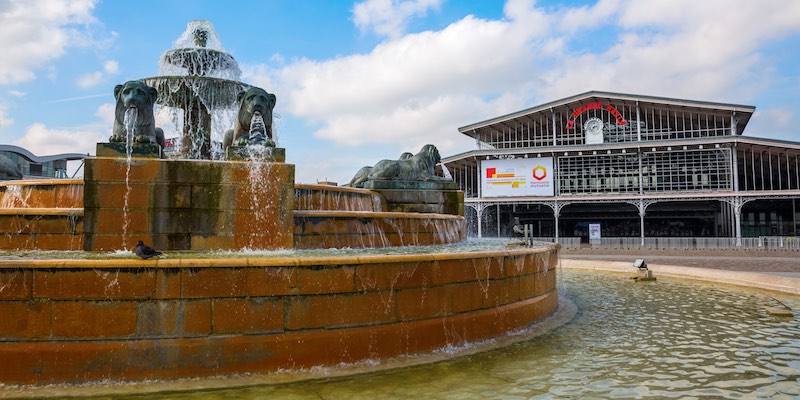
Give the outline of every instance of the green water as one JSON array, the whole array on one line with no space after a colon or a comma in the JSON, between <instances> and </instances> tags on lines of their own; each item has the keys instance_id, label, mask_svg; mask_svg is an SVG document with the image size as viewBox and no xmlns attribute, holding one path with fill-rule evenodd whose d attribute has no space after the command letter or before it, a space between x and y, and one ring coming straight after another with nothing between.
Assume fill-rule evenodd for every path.
<instances>
[{"instance_id":1,"label":"green water","mask_svg":"<svg viewBox=\"0 0 800 400\"><path fill-rule=\"evenodd\" d=\"M503 348L431 364L347 377L283 384L212 390L90 397L94 399L372 399L608 399L670 398L691 399L800 399L800 323L797 318L769 316L764 308L778 304L764 292L663 279L653 283L632 283L625 276L564 271L560 290L577 308L574 318L566 324L541 336ZM798 297L778 297L796 309L800 306Z\"/></svg>"}]
</instances>

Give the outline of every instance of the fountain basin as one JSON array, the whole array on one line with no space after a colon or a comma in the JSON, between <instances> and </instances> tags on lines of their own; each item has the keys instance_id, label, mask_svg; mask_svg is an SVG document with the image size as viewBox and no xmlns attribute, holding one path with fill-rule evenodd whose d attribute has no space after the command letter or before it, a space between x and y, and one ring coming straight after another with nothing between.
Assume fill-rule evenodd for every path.
<instances>
[{"instance_id":1,"label":"fountain basin","mask_svg":"<svg viewBox=\"0 0 800 400\"><path fill-rule=\"evenodd\" d=\"M556 271L558 247L553 245L541 248L444 254L372 255L328 257L125 260L0 260L0 314L0 363L16 367L0 369L0 382L7 384L81 383L102 380L164 379L269 372L392 357L432 351L439 348L493 337L531 324L552 314L557 308Z\"/></svg>"},{"instance_id":2,"label":"fountain basin","mask_svg":"<svg viewBox=\"0 0 800 400\"><path fill-rule=\"evenodd\" d=\"M315 184L295 184L295 204L296 210L305 211L319 211L328 210L351 211L368 211L381 212L388 211L385 199L379 193L365 189Z\"/></svg>"},{"instance_id":3,"label":"fountain basin","mask_svg":"<svg viewBox=\"0 0 800 400\"><path fill-rule=\"evenodd\" d=\"M374 248L410 245L437 245L463 242L467 237L464 217L444 214L432 214L393 212L324 211L323 211L294 211L294 244L296 249L331 248Z\"/></svg>"},{"instance_id":4,"label":"fountain basin","mask_svg":"<svg viewBox=\"0 0 800 400\"><path fill-rule=\"evenodd\" d=\"M49 179L47 180L20 180L0 182L0 209L13 208L83 208L83 179Z\"/></svg>"}]
</instances>

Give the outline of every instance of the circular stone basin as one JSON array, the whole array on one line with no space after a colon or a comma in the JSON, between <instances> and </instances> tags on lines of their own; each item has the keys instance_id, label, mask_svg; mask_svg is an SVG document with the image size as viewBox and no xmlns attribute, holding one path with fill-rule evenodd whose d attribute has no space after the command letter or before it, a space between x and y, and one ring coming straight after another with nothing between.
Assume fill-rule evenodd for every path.
<instances>
[{"instance_id":1,"label":"circular stone basin","mask_svg":"<svg viewBox=\"0 0 800 400\"><path fill-rule=\"evenodd\" d=\"M190 75L196 75L203 76L211 72L238 69L238 65L233 56L228 53L216 50L205 48L181 48L172 50L166 52L163 57L163 61L172 65L187 69Z\"/></svg>"},{"instance_id":2,"label":"circular stone basin","mask_svg":"<svg viewBox=\"0 0 800 400\"><path fill-rule=\"evenodd\" d=\"M267 381L263 376L228 381L248 387L207 390L192 389L202 385L202 381L189 381L167 388L139 386L133 391L167 390L171 392L116 396L115 399L209 399L310 398L387 399L427 398L447 399L514 398L526 399L571 398L796 398L800 395L800 326L797 315L792 318L769 316L764 309L775 301L762 291L659 277L656 283L632 283L627 276L566 270L558 273L563 277L559 290L577 310L573 319L566 324L542 335L502 348L430 364L331 379L334 370L307 371L329 378L278 385L258 385ZM771 294L795 309L800 305L798 297ZM89 393L108 393L110 387L94 387ZM368 372L377 366L365 363L356 367Z\"/></svg>"},{"instance_id":3,"label":"circular stone basin","mask_svg":"<svg viewBox=\"0 0 800 400\"><path fill-rule=\"evenodd\" d=\"M240 82L226 79L203 76L159 76L141 79L148 85L155 88L158 92L157 104L168 107L185 108L189 106L191 102L199 100L207 109L212 110L234 106L239 92L246 90L251 86Z\"/></svg>"}]
</instances>

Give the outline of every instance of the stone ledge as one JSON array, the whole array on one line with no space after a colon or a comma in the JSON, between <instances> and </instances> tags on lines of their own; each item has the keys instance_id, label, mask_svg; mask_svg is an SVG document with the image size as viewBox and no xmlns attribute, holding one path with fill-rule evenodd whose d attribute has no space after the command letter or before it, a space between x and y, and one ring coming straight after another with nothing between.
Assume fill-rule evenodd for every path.
<instances>
[{"instance_id":1,"label":"stone ledge","mask_svg":"<svg viewBox=\"0 0 800 400\"><path fill-rule=\"evenodd\" d=\"M426 190L458 190L458 185L455 181L435 180L422 180L418 181L396 180L371 180L364 183L363 188L368 189L403 189Z\"/></svg>"},{"instance_id":2,"label":"stone ledge","mask_svg":"<svg viewBox=\"0 0 800 400\"><path fill-rule=\"evenodd\" d=\"M124 143L97 143L96 150L96 157L127 157L127 145ZM159 145L151 143L147 144L137 143L132 145L132 157L141 158L161 158L161 149Z\"/></svg>"}]
</instances>

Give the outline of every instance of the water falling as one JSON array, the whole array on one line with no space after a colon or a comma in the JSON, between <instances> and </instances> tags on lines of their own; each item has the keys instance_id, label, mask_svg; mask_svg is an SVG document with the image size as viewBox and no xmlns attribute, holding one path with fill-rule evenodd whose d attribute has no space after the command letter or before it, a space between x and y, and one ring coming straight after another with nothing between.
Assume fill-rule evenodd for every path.
<instances>
[{"instance_id":1,"label":"water falling","mask_svg":"<svg viewBox=\"0 0 800 400\"><path fill-rule=\"evenodd\" d=\"M175 125L165 127L165 131L180 132L180 137L170 158L221 160L224 156L221 144L224 133L233 123L237 113L237 95L250 86L240 82L241 71L235 59L224 50L215 30L209 21L191 21L184 32L174 44L174 47L163 54L160 61L159 76L142 79L150 86L156 88L158 95L156 102L161 108L155 112L162 116L166 113L166 118L161 119L170 121Z\"/></svg>"},{"instance_id":2,"label":"water falling","mask_svg":"<svg viewBox=\"0 0 800 400\"><path fill-rule=\"evenodd\" d=\"M123 223L122 246L124 249L127 236L127 230L129 223L128 211L129 205L129 199L131 190L130 181L130 175L135 128L138 117L138 109L135 107L130 107L125 112L123 120L123 125L126 130L126 172L125 179L126 189L124 197L123 214Z\"/></svg>"},{"instance_id":3,"label":"water falling","mask_svg":"<svg viewBox=\"0 0 800 400\"><path fill-rule=\"evenodd\" d=\"M30 207L28 200L31 194L31 190L23 190L23 186L17 185L7 185L3 193L1 202L0 203L0 208L26 208Z\"/></svg>"},{"instance_id":4,"label":"water falling","mask_svg":"<svg viewBox=\"0 0 800 400\"><path fill-rule=\"evenodd\" d=\"M440 165L442 169L443 177L449 180L453 180L452 174L451 173L444 163L440 163L439 165Z\"/></svg>"}]
</instances>

